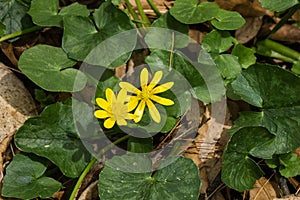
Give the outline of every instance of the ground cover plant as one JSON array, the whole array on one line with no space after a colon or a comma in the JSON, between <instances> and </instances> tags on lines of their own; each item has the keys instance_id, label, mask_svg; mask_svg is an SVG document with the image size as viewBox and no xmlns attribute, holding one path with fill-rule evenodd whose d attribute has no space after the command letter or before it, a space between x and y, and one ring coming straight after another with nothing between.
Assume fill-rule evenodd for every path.
<instances>
[{"instance_id":1,"label":"ground cover plant","mask_svg":"<svg viewBox=\"0 0 300 200\"><path fill-rule=\"evenodd\" d=\"M299 47L293 43L279 42L272 39L287 25L298 31L300 1L261 0L257 2L265 12L274 14L264 18L278 20L271 30L254 34L245 42L236 34L248 25L249 20L244 13L222 8L222 1L177 0L169 5L164 4L164 13L153 0L113 1L0 0L0 44L24 47L19 54L13 57L18 63L13 67L37 102L39 114L28 119L17 131L11 144L17 153L6 159L8 163L2 181L1 196L9 198L30 199L88 199L84 191L90 191L92 199L213 199L223 195L222 199L271 199L289 194L298 195L300 167L299 149L300 145L300 60ZM197 162L203 153L201 149L188 156L188 151L197 141L202 126L213 117L221 126L222 138L227 137L221 156L222 165L211 181L203 180L202 165ZM14 65L12 57L2 46L1 61L10 66ZM202 34L201 42L191 39L191 31L195 28ZM228 131L223 130L228 115L233 124ZM270 183L278 185L277 189L265 189ZM206 138L218 130L212 129L205 132ZM211 116L204 119L205 114L202 109L208 109ZM146 13L146 4L154 14ZM239 107L238 111L230 109L232 105ZM263 183L259 182L262 176L267 180ZM260 184L258 192L252 189Z\"/></svg>"}]
</instances>

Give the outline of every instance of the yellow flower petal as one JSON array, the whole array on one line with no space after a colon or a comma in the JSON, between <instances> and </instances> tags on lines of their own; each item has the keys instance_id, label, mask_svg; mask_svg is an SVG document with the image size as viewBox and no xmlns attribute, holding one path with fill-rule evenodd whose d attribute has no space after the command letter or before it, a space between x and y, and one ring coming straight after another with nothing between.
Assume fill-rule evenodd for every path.
<instances>
[{"instance_id":1,"label":"yellow flower petal","mask_svg":"<svg viewBox=\"0 0 300 200\"><path fill-rule=\"evenodd\" d=\"M165 98L155 95L152 95L150 99L162 105L169 106L174 104L174 102L172 100Z\"/></svg>"},{"instance_id":2,"label":"yellow flower petal","mask_svg":"<svg viewBox=\"0 0 300 200\"><path fill-rule=\"evenodd\" d=\"M103 110L98 110L94 112L94 116L97 118L104 119L111 116L109 114L107 111Z\"/></svg>"},{"instance_id":3,"label":"yellow flower petal","mask_svg":"<svg viewBox=\"0 0 300 200\"><path fill-rule=\"evenodd\" d=\"M125 102L127 95L127 91L125 89L121 89L118 94L117 99L118 102L123 103Z\"/></svg>"},{"instance_id":4,"label":"yellow flower petal","mask_svg":"<svg viewBox=\"0 0 300 200\"><path fill-rule=\"evenodd\" d=\"M159 112L156 107L153 103L153 102L149 100L146 102L149 110L150 115L153 120L158 123L162 120L161 119Z\"/></svg>"},{"instance_id":5,"label":"yellow flower petal","mask_svg":"<svg viewBox=\"0 0 300 200\"><path fill-rule=\"evenodd\" d=\"M137 107L139 100L140 99L136 96L131 96L128 103L128 112L132 111L133 110Z\"/></svg>"},{"instance_id":6,"label":"yellow flower petal","mask_svg":"<svg viewBox=\"0 0 300 200\"><path fill-rule=\"evenodd\" d=\"M126 90L131 93L138 94L140 93L140 90L136 88L136 87L131 84L127 82L120 82L119 85L121 88Z\"/></svg>"},{"instance_id":7,"label":"yellow flower petal","mask_svg":"<svg viewBox=\"0 0 300 200\"><path fill-rule=\"evenodd\" d=\"M168 82L166 83L156 87L152 90L152 94L155 94L164 92L170 89L174 84L174 82Z\"/></svg>"},{"instance_id":8,"label":"yellow flower petal","mask_svg":"<svg viewBox=\"0 0 300 200\"><path fill-rule=\"evenodd\" d=\"M145 67L141 72L140 75L140 84L142 88L148 84L148 71Z\"/></svg>"},{"instance_id":9,"label":"yellow flower petal","mask_svg":"<svg viewBox=\"0 0 300 200\"><path fill-rule=\"evenodd\" d=\"M119 119L118 118L117 123L119 126L123 126L127 125L127 123L125 119Z\"/></svg>"},{"instance_id":10,"label":"yellow flower petal","mask_svg":"<svg viewBox=\"0 0 300 200\"><path fill-rule=\"evenodd\" d=\"M112 119L114 118L109 118L105 120L104 123L104 127L108 129L112 128L114 126L115 122L116 121Z\"/></svg>"},{"instance_id":11,"label":"yellow flower petal","mask_svg":"<svg viewBox=\"0 0 300 200\"><path fill-rule=\"evenodd\" d=\"M145 101L141 101L136 109L134 114L135 116L134 120L135 122L136 123L140 121L143 115L145 107Z\"/></svg>"},{"instance_id":12,"label":"yellow flower petal","mask_svg":"<svg viewBox=\"0 0 300 200\"><path fill-rule=\"evenodd\" d=\"M162 71L157 71L154 75L154 76L150 83L148 87L150 89L152 89L158 84L162 77L163 73Z\"/></svg>"},{"instance_id":13,"label":"yellow flower petal","mask_svg":"<svg viewBox=\"0 0 300 200\"><path fill-rule=\"evenodd\" d=\"M110 105L107 101L102 98L96 98L96 102L98 106L107 111L109 110L110 106Z\"/></svg>"},{"instance_id":14,"label":"yellow flower petal","mask_svg":"<svg viewBox=\"0 0 300 200\"><path fill-rule=\"evenodd\" d=\"M106 94L106 98L108 103L111 104L112 104L113 101L116 101L116 97L112 89L108 88L107 88L105 92Z\"/></svg>"}]
</instances>

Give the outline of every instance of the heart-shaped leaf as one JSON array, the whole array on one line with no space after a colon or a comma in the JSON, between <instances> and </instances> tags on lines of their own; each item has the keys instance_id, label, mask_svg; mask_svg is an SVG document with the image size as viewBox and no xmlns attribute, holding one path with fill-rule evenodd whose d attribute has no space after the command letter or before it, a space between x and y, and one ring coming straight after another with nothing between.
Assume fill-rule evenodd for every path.
<instances>
[{"instance_id":1,"label":"heart-shaped leaf","mask_svg":"<svg viewBox=\"0 0 300 200\"><path fill-rule=\"evenodd\" d=\"M254 106L261 108L261 112L248 112L242 113L238 119L235 122L232 132L233 133L244 127L264 127L271 133L275 135L274 148L276 150L276 154L280 154L287 153L299 147L300 145L300 137L299 133L300 125L298 122L300 121L300 98L299 94L300 88L300 78L292 73L276 66L266 65L258 65L258 64L250 67L237 76L236 80L232 82L231 86L235 94L241 99Z\"/></svg>"},{"instance_id":2,"label":"heart-shaped leaf","mask_svg":"<svg viewBox=\"0 0 300 200\"><path fill-rule=\"evenodd\" d=\"M170 10L171 15L179 21L186 24L193 24L202 23L211 20L212 25L221 30L234 30L240 28L245 22L242 16L237 12L227 11L219 8L215 2L203 2L201 3L197 0L176 0L173 7Z\"/></svg>"},{"instance_id":3,"label":"heart-shaped leaf","mask_svg":"<svg viewBox=\"0 0 300 200\"><path fill-rule=\"evenodd\" d=\"M217 4L213 2L205 2L199 3L199 1L197 0L176 0L173 7L170 10L171 15L177 19L179 21L185 24L193 24L202 23L206 21L211 20L216 16L220 9L219 8Z\"/></svg>"},{"instance_id":4,"label":"heart-shaped leaf","mask_svg":"<svg viewBox=\"0 0 300 200\"><path fill-rule=\"evenodd\" d=\"M81 17L73 16L64 18L64 23L63 48L71 58L80 61L85 60L86 63L108 67L117 67L126 62L130 58L131 52L134 48L136 43L137 34L136 30L128 31L135 28L135 27L126 13L117 8L109 2L103 2L99 8L95 10L93 17L94 21L87 17Z\"/></svg>"},{"instance_id":5,"label":"heart-shaped leaf","mask_svg":"<svg viewBox=\"0 0 300 200\"><path fill-rule=\"evenodd\" d=\"M215 27L220 30L235 30L243 26L245 23L246 22L244 18L237 12L229 11L221 9L220 8L217 14L213 20L212 19L211 24Z\"/></svg>"},{"instance_id":6,"label":"heart-shaped leaf","mask_svg":"<svg viewBox=\"0 0 300 200\"><path fill-rule=\"evenodd\" d=\"M11 197L23 199L33 199L38 197L43 198L48 198L52 196L55 192L59 191L62 187L61 183L51 178L45 176L44 174L48 165L46 165L47 161L40 157L34 155L30 155L17 154L9 165L6 170L6 174L4 177L3 182L2 191L1 195L5 197Z\"/></svg>"},{"instance_id":7,"label":"heart-shaped leaf","mask_svg":"<svg viewBox=\"0 0 300 200\"><path fill-rule=\"evenodd\" d=\"M228 50L233 44L235 40L230 34L229 32L225 31L214 30L204 36L202 43L202 47L209 53L221 53Z\"/></svg>"},{"instance_id":8,"label":"heart-shaped leaf","mask_svg":"<svg viewBox=\"0 0 300 200\"><path fill-rule=\"evenodd\" d=\"M72 105L69 102L65 104L58 103L47 106L41 114L40 116L29 118L17 132L15 136L15 145L21 150L25 152L31 152L43 157L46 157L60 168L64 175L74 178L79 176L82 171L90 160L90 155L83 145L79 137L73 121Z\"/></svg>"},{"instance_id":9,"label":"heart-shaped leaf","mask_svg":"<svg viewBox=\"0 0 300 200\"><path fill-rule=\"evenodd\" d=\"M13 0L0 0L0 11L1 9L0 16L0 22L1 22L6 25L6 34L9 34L15 32L20 31L33 25L29 15L26 14L30 6L30 1L26 0L17 0L19 1Z\"/></svg>"},{"instance_id":10,"label":"heart-shaped leaf","mask_svg":"<svg viewBox=\"0 0 300 200\"><path fill-rule=\"evenodd\" d=\"M142 199L146 200L154 199L195 200L199 198L200 179L197 166L189 159L181 157L172 158L172 163L170 159L164 163L161 163L161 166L166 166L158 169L155 173L151 173L151 160L142 156L126 155L124 156L116 156L110 160L104 168L99 177L99 197L102 199ZM126 171L126 169L130 169L132 171ZM133 172L136 168L136 173ZM145 172L140 171L141 169ZM114 187L110 186L114 185Z\"/></svg>"},{"instance_id":11,"label":"heart-shaped leaf","mask_svg":"<svg viewBox=\"0 0 300 200\"><path fill-rule=\"evenodd\" d=\"M254 128L250 128L244 128L240 130L233 135L228 143L225 151L223 155L222 174L222 180L225 184L234 189L240 191L248 190L253 188L255 181L263 175L262 171L255 161L248 156L250 155L262 158L271 158L275 150L272 148L274 136L265 129L260 127Z\"/></svg>"},{"instance_id":12,"label":"heart-shaped leaf","mask_svg":"<svg viewBox=\"0 0 300 200\"><path fill-rule=\"evenodd\" d=\"M215 62L217 67L221 73L223 77L230 80L230 79L234 79L242 70L242 66L240 64L238 60L238 57L235 56L230 54L220 54L222 55L218 55L215 59Z\"/></svg>"},{"instance_id":13,"label":"heart-shaped leaf","mask_svg":"<svg viewBox=\"0 0 300 200\"><path fill-rule=\"evenodd\" d=\"M39 86L46 90L51 91L58 91L71 92L78 91L84 88L86 84L86 76L80 71L71 67L76 64L76 62L68 58L64 51L60 48L44 45L37 45L25 51L21 56L19 62L19 67L22 72L30 79Z\"/></svg>"},{"instance_id":14,"label":"heart-shaped leaf","mask_svg":"<svg viewBox=\"0 0 300 200\"><path fill-rule=\"evenodd\" d=\"M151 28L150 27L145 38L145 41L149 47L150 48L156 48L158 49L171 50L173 46L173 48L182 48L188 45L189 41L190 37L189 39L188 33L189 29L187 25L183 24L178 21L172 16L171 16L169 12L168 12L153 22Z\"/></svg>"},{"instance_id":15,"label":"heart-shaped leaf","mask_svg":"<svg viewBox=\"0 0 300 200\"><path fill-rule=\"evenodd\" d=\"M40 26L53 26L62 27L63 23L63 16L79 16L88 17L90 13L86 6L78 4L79 3L74 3L66 7L65 7L59 11L59 0L32 0L30 8L28 14L30 14L34 23Z\"/></svg>"},{"instance_id":16,"label":"heart-shaped leaf","mask_svg":"<svg viewBox=\"0 0 300 200\"><path fill-rule=\"evenodd\" d=\"M232 55L237 56L238 58L239 63L241 64L243 68L247 68L253 64L257 63L256 62L255 50L248 48L241 44L236 44L232 51Z\"/></svg>"}]
</instances>

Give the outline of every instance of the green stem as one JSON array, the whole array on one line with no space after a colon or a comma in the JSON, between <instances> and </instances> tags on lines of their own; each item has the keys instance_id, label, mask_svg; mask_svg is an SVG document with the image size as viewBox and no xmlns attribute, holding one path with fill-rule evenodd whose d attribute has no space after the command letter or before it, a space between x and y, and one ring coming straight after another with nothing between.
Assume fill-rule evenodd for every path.
<instances>
[{"instance_id":1,"label":"green stem","mask_svg":"<svg viewBox=\"0 0 300 200\"><path fill-rule=\"evenodd\" d=\"M147 0L148 3L152 9L155 13L158 18L162 15L161 14L159 10L156 6L152 0Z\"/></svg>"},{"instance_id":2,"label":"green stem","mask_svg":"<svg viewBox=\"0 0 300 200\"><path fill-rule=\"evenodd\" d=\"M289 11L276 25L264 38L266 39L268 38L280 29L289 19L300 7L300 4L296 4L298 5L293 6Z\"/></svg>"},{"instance_id":3,"label":"green stem","mask_svg":"<svg viewBox=\"0 0 300 200\"><path fill-rule=\"evenodd\" d=\"M76 185L75 185L71 194L69 200L74 200L76 196L78 190L87 174L93 166L97 160L95 157L89 162L89 163L84 170L77 181ZM125 135L114 142L104 147L100 152L97 157L101 155L107 151L108 150L115 145L120 143L124 141L130 137L130 135Z\"/></svg>"},{"instance_id":4,"label":"green stem","mask_svg":"<svg viewBox=\"0 0 300 200\"><path fill-rule=\"evenodd\" d=\"M87 174L93 166L97 160L96 158L93 158L84 170L80 176L73 190L69 199L70 200L74 200L78 190L84 179Z\"/></svg>"},{"instance_id":5,"label":"green stem","mask_svg":"<svg viewBox=\"0 0 300 200\"><path fill-rule=\"evenodd\" d=\"M261 41L261 44L268 48L277 52L283 55L293 59L296 60L300 60L300 53L279 43L276 42L268 39Z\"/></svg>"},{"instance_id":6,"label":"green stem","mask_svg":"<svg viewBox=\"0 0 300 200\"><path fill-rule=\"evenodd\" d=\"M4 42L3 41L17 37L31 32L42 29L43 28L38 26L35 26L28 28L20 31L9 34L4 36L0 38L0 42Z\"/></svg>"},{"instance_id":7,"label":"green stem","mask_svg":"<svg viewBox=\"0 0 300 200\"><path fill-rule=\"evenodd\" d=\"M149 27L151 23L150 21L144 12L142 5L140 1L141 0L135 0L137 7L137 8L142 19L142 20L146 22L144 25L145 27Z\"/></svg>"},{"instance_id":8,"label":"green stem","mask_svg":"<svg viewBox=\"0 0 300 200\"><path fill-rule=\"evenodd\" d=\"M137 15L132 7L132 6L129 1L130 0L125 0L125 2L129 12L133 18L134 21L137 22L136 24L138 28L142 28L142 26L141 22L138 21L140 21Z\"/></svg>"}]
</instances>

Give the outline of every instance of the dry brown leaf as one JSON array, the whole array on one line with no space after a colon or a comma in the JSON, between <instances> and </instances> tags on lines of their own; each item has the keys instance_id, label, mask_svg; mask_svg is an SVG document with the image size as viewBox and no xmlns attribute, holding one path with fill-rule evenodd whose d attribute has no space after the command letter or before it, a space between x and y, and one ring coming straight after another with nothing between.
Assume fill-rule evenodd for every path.
<instances>
[{"instance_id":1,"label":"dry brown leaf","mask_svg":"<svg viewBox=\"0 0 300 200\"><path fill-rule=\"evenodd\" d=\"M243 27L242 27L235 32L235 36L236 38L239 42L240 43L244 44L248 42L255 37L261 28L262 24L262 17L249 17L245 18L246 22Z\"/></svg>"},{"instance_id":2,"label":"dry brown leaf","mask_svg":"<svg viewBox=\"0 0 300 200\"><path fill-rule=\"evenodd\" d=\"M78 200L93 200L98 198L98 186L97 188L98 181L95 181L89 185L81 194L78 198Z\"/></svg>"},{"instance_id":3,"label":"dry brown leaf","mask_svg":"<svg viewBox=\"0 0 300 200\"><path fill-rule=\"evenodd\" d=\"M270 37L271 39L281 41L294 43L296 42L300 42L300 29L297 27L287 24L285 24ZM276 25L277 24L273 24L272 26L271 24L270 30L272 30Z\"/></svg>"},{"instance_id":4,"label":"dry brown leaf","mask_svg":"<svg viewBox=\"0 0 300 200\"><path fill-rule=\"evenodd\" d=\"M198 130L198 135L194 140L191 146L185 151L184 156L192 159L199 167L200 171L200 175L202 183L201 190L201 194L205 194L209 186L219 173L221 169L221 156L227 142L229 138L227 131L231 126L232 122L230 118L230 115L223 102L218 102L206 107L206 109L202 116L201 122L202 121L204 122ZM216 193L217 196L221 198L222 195Z\"/></svg>"},{"instance_id":5,"label":"dry brown leaf","mask_svg":"<svg viewBox=\"0 0 300 200\"><path fill-rule=\"evenodd\" d=\"M294 194L290 195L283 197L279 198L275 198L272 200L300 200L300 197L299 196L295 196Z\"/></svg>"},{"instance_id":6,"label":"dry brown leaf","mask_svg":"<svg viewBox=\"0 0 300 200\"><path fill-rule=\"evenodd\" d=\"M257 180L255 184L253 189L251 190L250 191L250 200L274 200L272 199L276 198L276 193L272 185L265 177L262 177L258 180Z\"/></svg>"},{"instance_id":7,"label":"dry brown leaf","mask_svg":"<svg viewBox=\"0 0 300 200\"><path fill-rule=\"evenodd\" d=\"M2 51L14 66L18 66L18 61L16 57L14 52L14 48L12 44L10 43L9 43L4 42L0 43L0 48Z\"/></svg>"},{"instance_id":8,"label":"dry brown leaf","mask_svg":"<svg viewBox=\"0 0 300 200\"><path fill-rule=\"evenodd\" d=\"M126 74L127 64L124 64L120 66L115 69L115 75L119 78L123 78Z\"/></svg>"}]
</instances>

